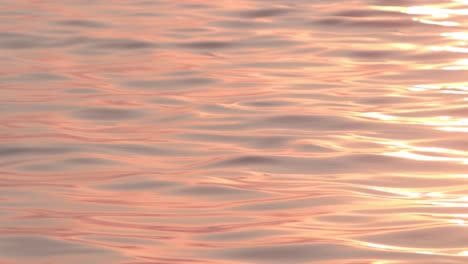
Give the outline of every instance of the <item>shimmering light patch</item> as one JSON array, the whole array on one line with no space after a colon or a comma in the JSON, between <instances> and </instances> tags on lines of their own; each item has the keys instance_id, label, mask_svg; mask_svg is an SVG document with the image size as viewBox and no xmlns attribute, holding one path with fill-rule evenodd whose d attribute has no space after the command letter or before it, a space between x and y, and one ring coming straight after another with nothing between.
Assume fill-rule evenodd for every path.
<instances>
[{"instance_id":1,"label":"shimmering light patch","mask_svg":"<svg viewBox=\"0 0 468 264\"><path fill-rule=\"evenodd\" d=\"M411 87L407 88L407 90L415 92L423 92L431 90L439 90L443 93L468 94L468 86L464 84L454 84L450 85L448 84L446 85L415 85Z\"/></svg>"},{"instance_id":2,"label":"shimmering light patch","mask_svg":"<svg viewBox=\"0 0 468 264\"><path fill-rule=\"evenodd\" d=\"M444 67L441 69L446 70L468 70L468 65L466 66L450 66ZM456 93L458 92L453 92L454 91L450 92L447 93ZM464 93L460 93L458 94L462 94ZM445 92L447 92L446 90Z\"/></svg>"},{"instance_id":3,"label":"shimmering light patch","mask_svg":"<svg viewBox=\"0 0 468 264\"><path fill-rule=\"evenodd\" d=\"M441 33L441 36L448 37L453 39L462 40L468 40L468 33L466 32L450 32L448 33Z\"/></svg>"},{"instance_id":4,"label":"shimmering light patch","mask_svg":"<svg viewBox=\"0 0 468 264\"><path fill-rule=\"evenodd\" d=\"M468 218L468 214L454 214L453 216L457 218Z\"/></svg>"},{"instance_id":5,"label":"shimmering light patch","mask_svg":"<svg viewBox=\"0 0 468 264\"><path fill-rule=\"evenodd\" d=\"M362 116L365 117L373 118L381 120L385 120L386 121L398 119L398 117L384 114L374 112L371 112L367 113L363 113Z\"/></svg>"},{"instance_id":6,"label":"shimmering light patch","mask_svg":"<svg viewBox=\"0 0 468 264\"><path fill-rule=\"evenodd\" d=\"M432 202L431 204L436 206L447 207L460 207L464 208L468 207L468 204L465 204L457 202Z\"/></svg>"},{"instance_id":7,"label":"shimmering light patch","mask_svg":"<svg viewBox=\"0 0 468 264\"><path fill-rule=\"evenodd\" d=\"M468 118L458 118L449 116L427 117L400 117L373 112L372 112L358 114L358 116L372 118L384 121L394 121L399 123L416 124L434 127L435 130L466 132L468 129ZM449 154L454 155L468 155L468 153L451 149L432 147L414 147L401 142L392 142L384 141L380 143L383 144L408 150L417 151ZM435 90L442 89L441 87L417 86L409 88L407 90L418 92L429 90ZM464 94L468 92L464 90L450 89L444 89L441 93ZM459 87L465 89L467 87Z\"/></svg>"},{"instance_id":8,"label":"shimmering light patch","mask_svg":"<svg viewBox=\"0 0 468 264\"><path fill-rule=\"evenodd\" d=\"M383 142L381 143L390 146L390 149L400 149L397 151L392 151L383 153L383 155L403 158L415 160L426 161L451 162L464 164L468 164L468 153L463 151L444 148L434 147L424 147L412 146L406 143L402 142ZM427 155L419 154L413 152L423 152L428 153ZM437 155L435 154L444 154L442 155Z\"/></svg>"},{"instance_id":9,"label":"shimmering light patch","mask_svg":"<svg viewBox=\"0 0 468 264\"><path fill-rule=\"evenodd\" d=\"M405 11L405 13L415 15L426 15L443 14L447 14L447 11L443 12L445 11L441 9L424 6L410 6L412 7L408 7Z\"/></svg>"},{"instance_id":10,"label":"shimmering light patch","mask_svg":"<svg viewBox=\"0 0 468 264\"><path fill-rule=\"evenodd\" d=\"M444 119L440 118L438 119L436 118L431 118L433 119L428 119L424 120L424 119L421 121L426 121L422 123L427 125L434 126L459 126L461 127L468 126L468 118L459 118L461 119L455 118Z\"/></svg>"},{"instance_id":11,"label":"shimmering light patch","mask_svg":"<svg viewBox=\"0 0 468 264\"><path fill-rule=\"evenodd\" d=\"M456 66L452 66L454 67L458 67L462 69L468 69L468 59L460 59L462 60L457 60L455 63L455 65L458 65Z\"/></svg>"},{"instance_id":12,"label":"shimmering light patch","mask_svg":"<svg viewBox=\"0 0 468 264\"><path fill-rule=\"evenodd\" d=\"M366 246L374 248L385 249L393 249L396 247L380 244L370 243L366 243Z\"/></svg>"},{"instance_id":13,"label":"shimmering light patch","mask_svg":"<svg viewBox=\"0 0 468 264\"><path fill-rule=\"evenodd\" d=\"M451 222L456 224L459 225L465 225L465 220L461 219L452 219Z\"/></svg>"},{"instance_id":14,"label":"shimmering light patch","mask_svg":"<svg viewBox=\"0 0 468 264\"><path fill-rule=\"evenodd\" d=\"M468 53L468 48L459 47L451 46L433 46L429 48L434 51L443 51L459 53Z\"/></svg>"},{"instance_id":15,"label":"shimmering light patch","mask_svg":"<svg viewBox=\"0 0 468 264\"><path fill-rule=\"evenodd\" d=\"M416 21L420 22L424 24L436 25L443 26L451 27L458 26L459 24L459 23L451 21L437 21L429 20L425 19L413 18L414 21Z\"/></svg>"},{"instance_id":16,"label":"shimmering light patch","mask_svg":"<svg viewBox=\"0 0 468 264\"><path fill-rule=\"evenodd\" d=\"M431 46L428 48L432 51L442 51L445 49L443 47L439 46Z\"/></svg>"},{"instance_id":17,"label":"shimmering light patch","mask_svg":"<svg viewBox=\"0 0 468 264\"><path fill-rule=\"evenodd\" d=\"M450 132L468 132L468 127L464 128L466 127L440 127L436 129L438 130Z\"/></svg>"},{"instance_id":18,"label":"shimmering light patch","mask_svg":"<svg viewBox=\"0 0 468 264\"><path fill-rule=\"evenodd\" d=\"M468 13L468 9L446 9L434 7L424 6L411 6L413 7L408 7L405 11L405 13L415 15L423 15L440 16L445 17L443 16L452 15L467 15Z\"/></svg>"},{"instance_id":19,"label":"shimmering light patch","mask_svg":"<svg viewBox=\"0 0 468 264\"><path fill-rule=\"evenodd\" d=\"M387 145L400 148L405 149L422 152L443 153L457 155L468 155L466 152L457 150L450 149L437 147L423 147L413 146L403 142L396 142L390 141L392 142L382 142L381 144Z\"/></svg>"},{"instance_id":20,"label":"shimmering light patch","mask_svg":"<svg viewBox=\"0 0 468 264\"><path fill-rule=\"evenodd\" d=\"M468 0L452 0L455 2L464 4L468 5Z\"/></svg>"},{"instance_id":21,"label":"shimmering light patch","mask_svg":"<svg viewBox=\"0 0 468 264\"><path fill-rule=\"evenodd\" d=\"M434 90L443 89L443 87L438 85L428 85L422 84L424 85L415 85L409 88L408 89L408 90L415 91L419 91Z\"/></svg>"},{"instance_id":22,"label":"shimmering light patch","mask_svg":"<svg viewBox=\"0 0 468 264\"><path fill-rule=\"evenodd\" d=\"M407 7L397 6L386 5L384 6L370 6L371 9L383 11L392 12L397 12L406 13Z\"/></svg>"},{"instance_id":23,"label":"shimmering light patch","mask_svg":"<svg viewBox=\"0 0 468 264\"><path fill-rule=\"evenodd\" d=\"M385 192L394 194L398 195L402 197L413 198L420 198L424 197L433 198L440 198L444 197L444 194L439 192L427 192L429 193L418 192L410 190L406 190L399 188L400 189L395 188L377 187L372 187L371 189L382 192Z\"/></svg>"},{"instance_id":24,"label":"shimmering light patch","mask_svg":"<svg viewBox=\"0 0 468 264\"><path fill-rule=\"evenodd\" d=\"M393 43L388 45L391 47L393 47L397 49L404 50L412 50L419 49L420 47L416 45L409 43Z\"/></svg>"},{"instance_id":25,"label":"shimmering light patch","mask_svg":"<svg viewBox=\"0 0 468 264\"><path fill-rule=\"evenodd\" d=\"M457 91L445 90L446 91L442 91L442 93L453 94L466 94L466 92Z\"/></svg>"},{"instance_id":26,"label":"shimmering light patch","mask_svg":"<svg viewBox=\"0 0 468 264\"><path fill-rule=\"evenodd\" d=\"M388 250L402 252L410 252L419 254L430 255L450 256L455 254L451 254L440 252L433 252L426 250L419 250L416 248L403 247L386 245L382 244L355 241L356 244L367 247L374 248L382 250ZM382 263L382 262L383 261L376 262L380 264ZM384 261L383 263L384 263L388 263Z\"/></svg>"},{"instance_id":27,"label":"shimmering light patch","mask_svg":"<svg viewBox=\"0 0 468 264\"><path fill-rule=\"evenodd\" d=\"M434 255L435 253L434 252L426 251L418 251L415 253L429 255Z\"/></svg>"},{"instance_id":28,"label":"shimmering light patch","mask_svg":"<svg viewBox=\"0 0 468 264\"><path fill-rule=\"evenodd\" d=\"M426 193L425 196L430 197L436 198L437 197L443 197L444 195L443 193L439 192L428 192L430 193Z\"/></svg>"},{"instance_id":29,"label":"shimmering light patch","mask_svg":"<svg viewBox=\"0 0 468 264\"><path fill-rule=\"evenodd\" d=\"M397 189L393 188L376 187L372 187L371 189L382 192L385 192L395 194L403 197L412 198L419 198L423 196L423 194L422 193L406 190Z\"/></svg>"},{"instance_id":30,"label":"shimmering light patch","mask_svg":"<svg viewBox=\"0 0 468 264\"><path fill-rule=\"evenodd\" d=\"M431 202L431 204L439 206L448 207L464 207L462 208L468 207L468 197L464 196L461 196L463 197L459 197L450 199L445 199ZM463 217L457 216L458 215L453 215L453 217L457 217L456 219L452 219L451 222L460 225L464 225L466 224L466 220L460 218L464 218Z\"/></svg>"},{"instance_id":31,"label":"shimmering light patch","mask_svg":"<svg viewBox=\"0 0 468 264\"><path fill-rule=\"evenodd\" d=\"M468 59L460 59L462 60L458 60L454 63L455 65L443 67L442 69L447 70L467 70L468 68Z\"/></svg>"},{"instance_id":32,"label":"shimmering light patch","mask_svg":"<svg viewBox=\"0 0 468 264\"><path fill-rule=\"evenodd\" d=\"M392 152L384 153L383 155L410 159L414 160L427 161L431 161L450 162L454 162L464 164L468 164L468 158L445 157L441 157L431 156L419 154L412 153L408 151L399 151L397 152Z\"/></svg>"}]
</instances>

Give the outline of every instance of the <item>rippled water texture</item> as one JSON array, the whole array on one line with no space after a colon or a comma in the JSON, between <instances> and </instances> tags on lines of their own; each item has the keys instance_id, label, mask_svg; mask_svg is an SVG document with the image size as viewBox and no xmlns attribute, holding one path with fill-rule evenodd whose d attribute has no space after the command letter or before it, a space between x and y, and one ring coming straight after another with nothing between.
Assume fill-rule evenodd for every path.
<instances>
[{"instance_id":1,"label":"rippled water texture","mask_svg":"<svg viewBox=\"0 0 468 264\"><path fill-rule=\"evenodd\" d=\"M296 0L284 1L238 0L215 1L203 0L1 0L0 13L0 264L76 264L80 263L121 264L170 263L236 264L245 263L275 264L317 263L330 264L434 264L468 263L468 0Z\"/></svg>"}]
</instances>

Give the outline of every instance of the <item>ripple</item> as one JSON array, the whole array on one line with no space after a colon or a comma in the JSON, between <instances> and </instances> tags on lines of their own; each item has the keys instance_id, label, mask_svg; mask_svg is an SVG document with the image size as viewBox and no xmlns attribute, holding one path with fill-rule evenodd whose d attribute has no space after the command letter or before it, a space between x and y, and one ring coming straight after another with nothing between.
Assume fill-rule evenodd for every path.
<instances>
[{"instance_id":1,"label":"ripple","mask_svg":"<svg viewBox=\"0 0 468 264\"><path fill-rule=\"evenodd\" d=\"M209 50L218 49L228 48L234 45L234 43L223 41L198 41L196 42L192 42L181 44L179 45L182 47L196 49L205 49Z\"/></svg>"},{"instance_id":2,"label":"ripple","mask_svg":"<svg viewBox=\"0 0 468 264\"><path fill-rule=\"evenodd\" d=\"M162 188L173 187L179 185L177 182L168 181L154 180L143 178L139 179L136 177L132 177L132 179L123 180L119 181L114 181L114 183L98 185L97 188L119 191L136 191L153 190L157 190Z\"/></svg>"},{"instance_id":3,"label":"ripple","mask_svg":"<svg viewBox=\"0 0 468 264\"><path fill-rule=\"evenodd\" d=\"M178 78L176 79L150 80L141 80L129 81L125 83L126 86L131 88L148 89L162 90L177 89L183 89L209 85L218 82L214 79L206 78Z\"/></svg>"},{"instance_id":4,"label":"ripple","mask_svg":"<svg viewBox=\"0 0 468 264\"><path fill-rule=\"evenodd\" d=\"M72 152L76 149L67 147L55 147L47 146L49 147L41 146L34 147L32 146L17 146L13 145L9 146L8 145L4 146L0 146L0 156L9 157L15 156L36 155L59 155Z\"/></svg>"},{"instance_id":5,"label":"ripple","mask_svg":"<svg viewBox=\"0 0 468 264\"><path fill-rule=\"evenodd\" d=\"M235 188L231 188L220 186L193 186L191 187L187 187L180 189L174 191L174 194L182 195L192 197L204 197L202 196L211 197L215 197L218 199L250 199L265 196L265 194L260 192Z\"/></svg>"},{"instance_id":6,"label":"ripple","mask_svg":"<svg viewBox=\"0 0 468 264\"><path fill-rule=\"evenodd\" d=\"M404 257L411 260L419 258L429 261L436 261L444 260L444 258L435 256L431 257L417 254L399 253L401 254L383 251L375 251L368 249L358 248L336 244L327 244L322 244L283 245L279 246L260 246L248 248L244 248L225 250L221 253L214 255L219 258L226 258L238 261L246 261L258 263L306 263L312 261L335 260L343 261L347 259L358 260L363 260L371 258L388 259L398 260Z\"/></svg>"},{"instance_id":7,"label":"ripple","mask_svg":"<svg viewBox=\"0 0 468 264\"><path fill-rule=\"evenodd\" d=\"M0 239L0 254L16 259L27 258L48 258L63 255L77 255L100 254L108 254L107 250L88 247L83 245L37 236L22 236L8 237L8 236Z\"/></svg>"},{"instance_id":8,"label":"ripple","mask_svg":"<svg viewBox=\"0 0 468 264\"><path fill-rule=\"evenodd\" d=\"M391 245L403 247L422 248L448 248L453 247L457 248L462 247L467 247L468 245L466 232L463 231L467 228L460 226L442 226L444 227L422 228L410 230L405 230L394 232L390 232L360 237L360 239L370 242L381 244Z\"/></svg>"},{"instance_id":9,"label":"ripple","mask_svg":"<svg viewBox=\"0 0 468 264\"><path fill-rule=\"evenodd\" d=\"M109 121L118 120L122 120L133 119L142 116L142 113L139 111L126 109L116 108L111 108L98 107L92 108L84 109L74 113L74 116L84 119L95 120L111 120Z\"/></svg>"},{"instance_id":10,"label":"ripple","mask_svg":"<svg viewBox=\"0 0 468 264\"><path fill-rule=\"evenodd\" d=\"M123 39L98 39L90 41L89 42L89 49L110 50L130 50L145 49L152 48L155 46L153 43L146 41L139 40Z\"/></svg>"},{"instance_id":11,"label":"ripple","mask_svg":"<svg viewBox=\"0 0 468 264\"><path fill-rule=\"evenodd\" d=\"M42 73L38 72L38 73L25 74L19 75L12 77L6 77L0 78L0 83L5 83L24 82L45 82L60 81L67 80L68 78L64 76L56 74L48 73Z\"/></svg>"},{"instance_id":12,"label":"ripple","mask_svg":"<svg viewBox=\"0 0 468 264\"><path fill-rule=\"evenodd\" d=\"M52 43L52 39L42 36L12 32L0 32L0 48L5 49L23 49L42 48L50 46Z\"/></svg>"},{"instance_id":13,"label":"ripple","mask_svg":"<svg viewBox=\"0 0 468 264\"><path fill-rule=\"evenodd\" d=\"M261 18L278 16L286 14L292 11L290 9L282 8L266 8L264 9L249 10L241 12L240 15L241 17L250 18Z\"/></svg>"},{"instance_id":14,"label":"ripple","mask_svg":"<svg viewBox=\"0 0 468 264\"><path fill-rule=\"evenodd\" d=\"M109 26L104 23L101 23L96 21L86 20L73 19L71 20L67 20L57 21L56 23L60 25L74 27L94 28L99 28L105 27Z\"/></svg>"}]
</instances>

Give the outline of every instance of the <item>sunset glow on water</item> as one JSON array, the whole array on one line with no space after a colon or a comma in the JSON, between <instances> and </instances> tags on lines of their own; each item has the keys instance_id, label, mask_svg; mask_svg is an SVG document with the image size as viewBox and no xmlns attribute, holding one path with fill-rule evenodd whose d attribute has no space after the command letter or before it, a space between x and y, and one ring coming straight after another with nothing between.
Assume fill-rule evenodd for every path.
<instances>
[{"instance_id":1,"label":"sunset glow on water","mask_svg":"<svg viewBox=\"0 0 468 264\"><path fill-rule=\"evenodd\" d=\"M302 0L280 1L244 0L144 0L1 0L0 11L0 264L75 264L82 263L117 264L241 264L248 263L271 264L468 264L468 0Z\"/></svg>"}]
</instances>

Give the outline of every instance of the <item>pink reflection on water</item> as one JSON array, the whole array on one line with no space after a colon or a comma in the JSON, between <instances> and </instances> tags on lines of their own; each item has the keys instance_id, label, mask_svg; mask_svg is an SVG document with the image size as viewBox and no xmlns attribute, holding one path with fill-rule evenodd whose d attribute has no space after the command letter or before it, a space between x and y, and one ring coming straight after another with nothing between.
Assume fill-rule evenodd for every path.
<instances>
[{"instance_id":1,"label":"pink reflection on water","mask_svg":"<svg viewBox=\"0 0 468 264\"><path fill-rule=\"evenodd\" d=\"M20 0L0 3L0 57L4 62L0 79L0 208L0 263L220 263L465 263L467 250L466 219L467 123L466 72L466 6L464 1L427 1L415 3L379 1L293 1L286 3L261 3L257 1L32 1Z\"/></svg>"}]
</instances>

